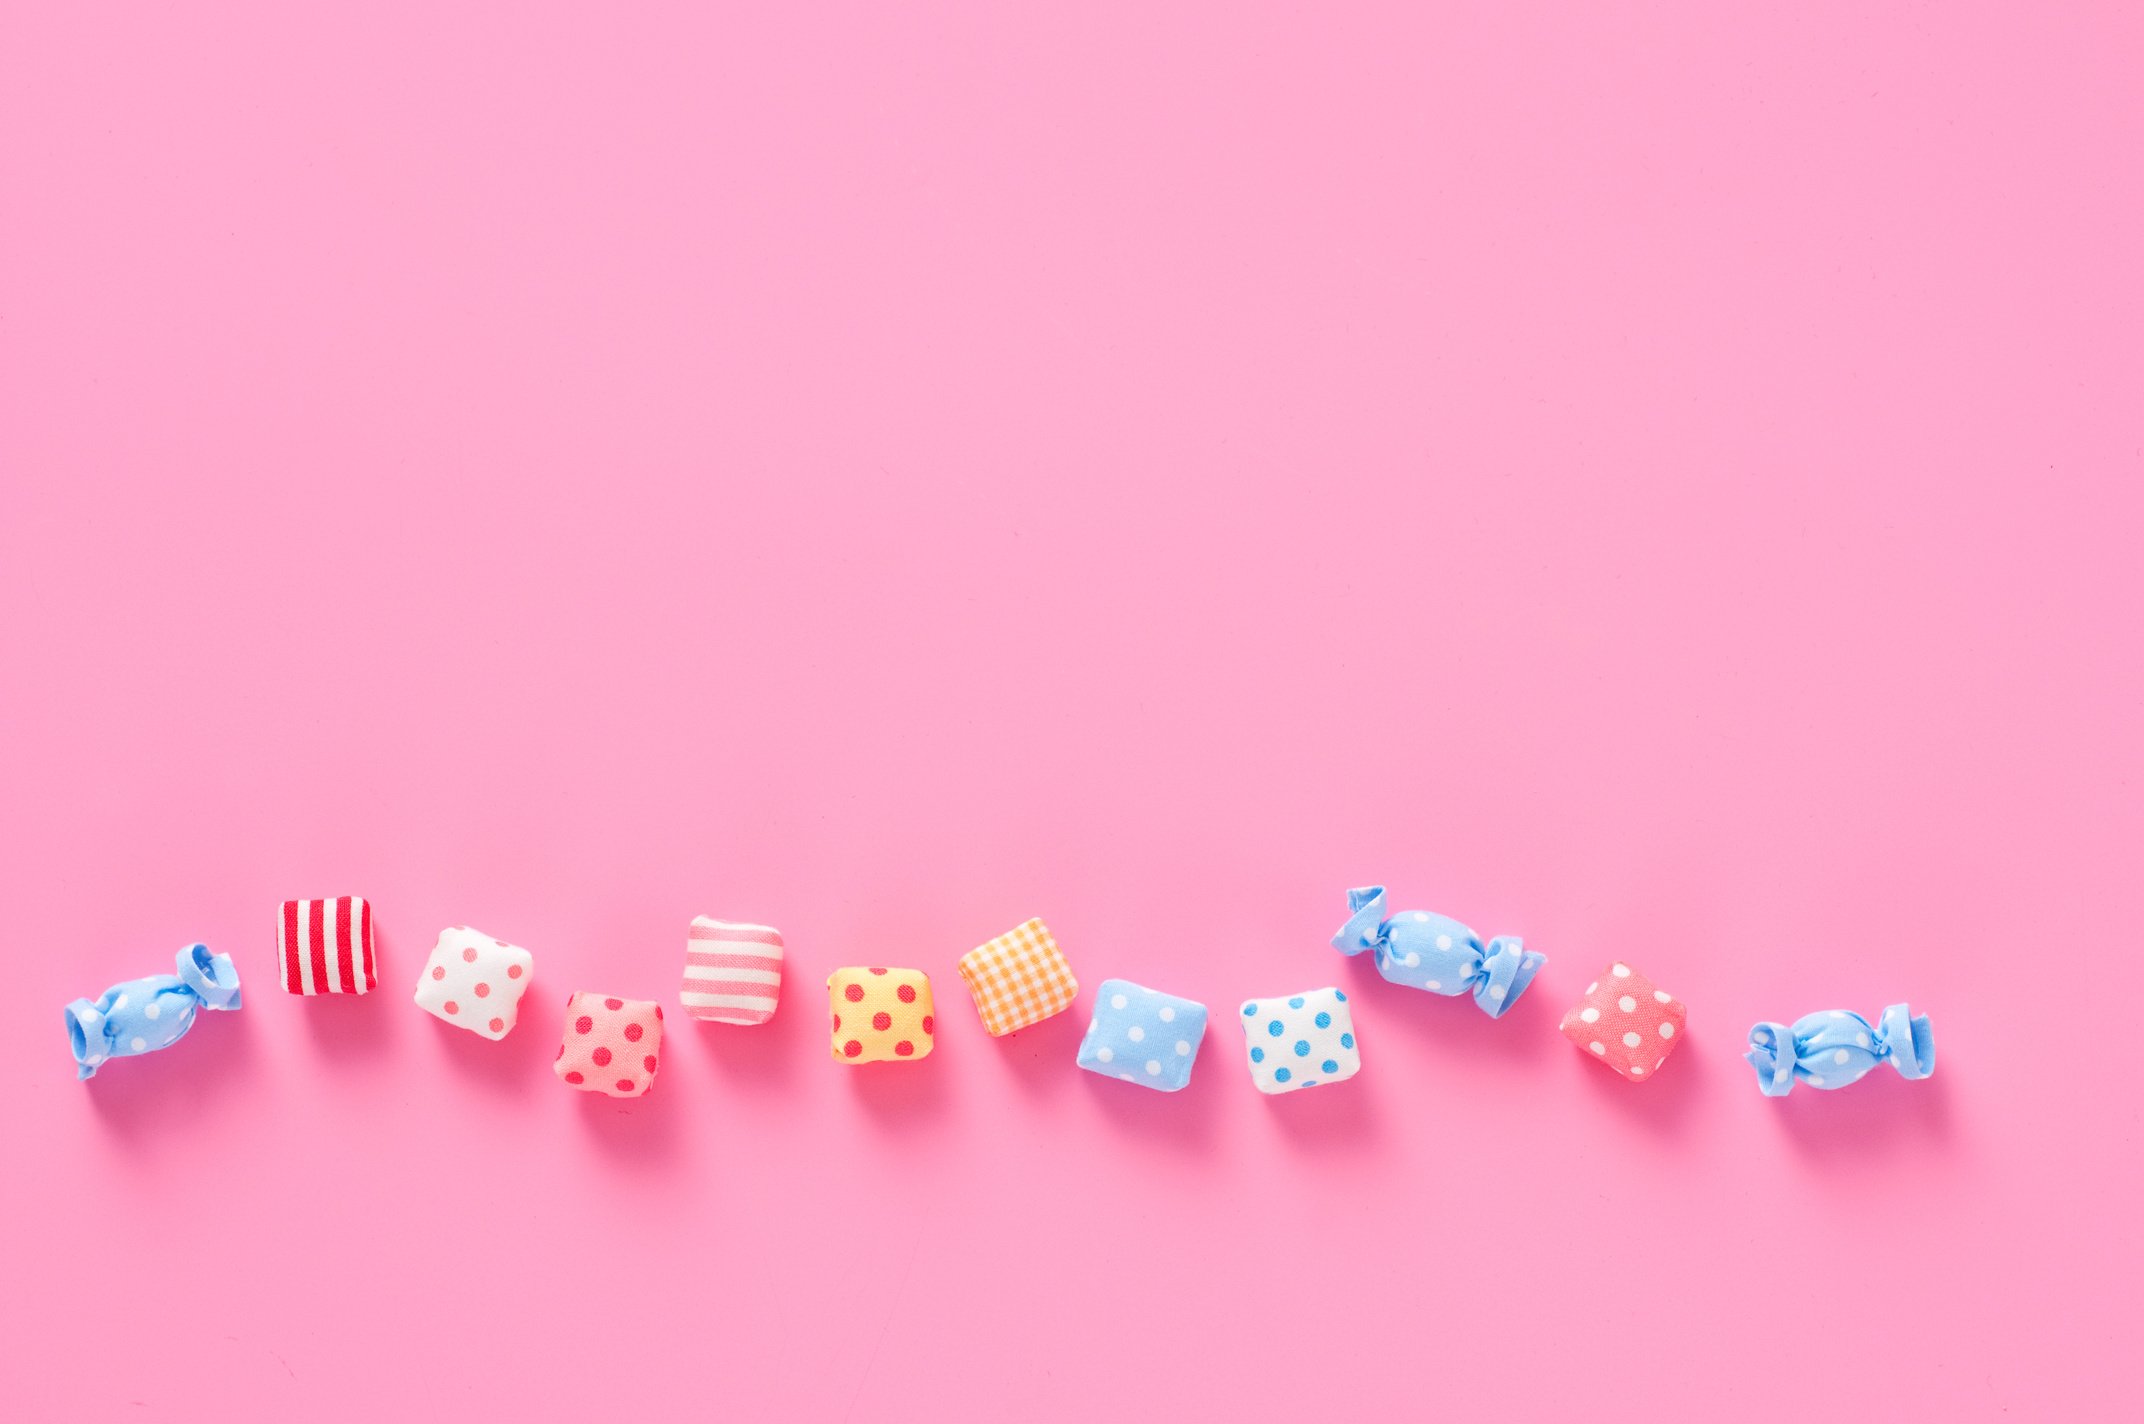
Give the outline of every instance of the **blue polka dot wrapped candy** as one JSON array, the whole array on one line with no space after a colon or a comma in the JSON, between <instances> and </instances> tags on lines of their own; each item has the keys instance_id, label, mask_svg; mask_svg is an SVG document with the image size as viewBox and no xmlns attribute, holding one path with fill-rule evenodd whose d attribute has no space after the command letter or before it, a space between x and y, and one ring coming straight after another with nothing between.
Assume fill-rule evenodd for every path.
<instances>
[{"instance_id":1,"label":"blue polka dot wrapped candy","mask_svg":"<svg viewBox=\"0 0 2144 1424\"><path fill-rule=\"evenodd\" d=\"M111 1058L139 1055L171 1046L188 1032L199 1010L235 1010L241 1007L240 983L231 957L224 954L212 954L204 944L194 944L177 952L176 975L149 976L114 986L94 1001L79 998L66 1006L65 1013L79 1080L88 1080Z\"/></svg>"},{"instance_id":2,"label":"blue polka dot wrapped candy","mask_svg":"<svg viewBox=\"0 0 2144 1424\"><path fill-rule=\"evenodd\" d=\"M1360 1071L1360 1058L1346 994L1340 989L1327 987L1279 999L1252 1000L1243 1004L1241 1021L1247 1038L1247 1061L1255 1085L1265 1094L1279 1094L1344 1081Z\"/></svg>"},{"instance_id":3,"label":"blue polka dot wrapped candy","mask_svg":"<svg viewBox=\"0 0 2144 1424\"><path fill-rule=\"evenodd\" d=\"M1745 1057L1755 1070L1760 1088L1766 1096L1785 1097L1798 1081L1814 1089L1829 1090L1849 1086L1886 1061L1906 1080L1926 1079L1933 1073L1935 1058L1930 1020L1926 1015L1913 1016L1905 1003L1888 1006L1875 1026L1856 1013L1835 1010L1809 1014L1789 1026L1766 1022L1752 1027Z\"/></svg>"},{"instance_id":4,"label":"blue polka dot wrapped candy","mask_svg":"<svg viewBox=\"0 0 2144 1424\"><path fill-rule=\"evenodd\" d=\"M1492 1018L1499 1018L1520 998L1546 960L1541 953L1525 950L1518 936L1498 936L1485 943L1472 929L1448 917L1423 910L1386 915L1384 887L1375 886L1348 891L1350 917L1333 939L1333 946L1351 957L1371 950L1380 975L1393 983L1446 996L1471 994L1479 1007Z\"/></svg>"}]
</instances>

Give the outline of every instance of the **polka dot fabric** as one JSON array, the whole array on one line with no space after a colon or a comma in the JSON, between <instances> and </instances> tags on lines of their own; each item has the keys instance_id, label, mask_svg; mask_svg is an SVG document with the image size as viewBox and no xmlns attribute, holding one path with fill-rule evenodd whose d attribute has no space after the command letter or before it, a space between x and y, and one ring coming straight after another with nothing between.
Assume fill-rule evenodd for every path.
<instances>
[{"instance_id":1,"label":"polka dot fabric","mask_svg":"<svg viewBox=\"0 0 2144 1424\"><path fill-rule=\"evenodd\" d=\"M840 1063L911 1062L927 1057L933 1049L936 1023L930 981L923 971L903 968L853 967L838 969L829 977L832 1057Z\"/></svg>"},{"instance_id":2,"label":"polka dot fabric","mask_svg":"<svg viewBox=\"0 0 2144 1424\"><path fill-rule=\"evenodd\" d=\"M1889 1006L1874 1026L1856 1013L1835 1010L1806 1015L1790 1026L1763 1022L1752 1028L1745 1058L1756 1071L1760 1089L1768 1096L1786 1096L1797 1082L1827 1091L1851 1085L1886 1061L1908 1081L1930 1077L1935 1065L1931 1020L1925 1015L1914 1016L1906 1003Z\"/></svg>"},{"instance_id":3,"label":"polka dot fabric","mask_svg":"<svg viewBox=\"0 0 2144 1424\"><path fill-rule=\"evenodd\" d=\"M1384 887L1374 886L1348 891L1350 917L1332 939L1333 946L1350 957L1369 951L1381 976L1392 983L1448 997L1469 993L1483 1012L1498 1019L1518 1001L1546 961L1544 954L1526 950L1517 936L1497 936L1485 943L1470 927L1439 913L1406 910L1385 918L1386 898Z\"/></svg>"},{"instance_id":4,"label":"polka dot fabric","mask_svg":"<svg viewBox=\"0 0 2144 1424\"><path fill-rule=\"evenodd\" d=\"M465 926L443 930L419 976L414 997L417 1005L445 1022L496 1041L511 1031L517 1022L519 1005L532 977L533 959L531 952Z\"/></svg>"},{"instance_id":5,"label":"polka dot fabric","mask_svg":"<svg viewBox=\"0 0 2144 1424\"><path fill-rule=\"evenodd\" d=\"M1346 993L1330 986L1283 998L1247 1001L1242 1007L1241 1019L1246 1035L1247 1059L1253 1081L1262 1093L1280 1094L1344 1081L1359 1072L1360 1058Z\"/></svg>"},{"instance_id":6,"label":"polka dot fabric","mask_svg":"<svg viewBox=\"0 0 2144 1424\"><path fill-rule=\"evenodd\" d=\"M1578 1048L1632 1082L1643 1082L1656 1074L1681 1040L1686 1020L1686 1006L1628 965L1618 962L1608 967L1564 1017L1559 1030Z\"/></svg>"},{"instance_id":7,"label":"polka dot fabric","mask_svg":"<svg viewBox=\"0 0 2144 1424\"><path fill-rule=\"evenodd\" d=\"M66 1006L65 1014L79 1080L89 1080L111 1058L144 1055L173 1045L191 1029L199 1010L228 1011L240 1009L243 999L235 965L229 955L214 953L198 942L177 952L176 974L150 976L115 985L94 1001L79 998Z\"/></svg>"},{"instance_id":8,"label":"polka dot fabric","mask_svg":"<svg viewBox=\"0 0 2144 1424\"><path fill-rule=\"evenodd\" d=\"M1105 980L1097 991L1094 1015L1076 1056L1078 1066L1103 1075L1165 1092L1177 1092L1189 1084L1193 1064L1207 1027L1208 1011L1202 1004L1152 990L1125 980Z\"/></svg>"},{"instance_id":9,"label":"polka dot fabric","mask_svg":"<svg viewBox=\"0 0 2144 1424\"><path fill-rule=\"evenodd\" d=\"M993 1036L1004 1036L1065 1011L1075 1000L1079 983L1043 921L1032 919L972 950L959 961L958 972L968 986L986 1030Z\"/></svg>"},{"instance_id":10,"label":"polka dot fabric","mask_svg":"<svg viewBox=\"0 0 2144 1424\"><path fill-rule=\"evenodd\" d=\"M651 1090L658 1069L664 1018L659 1004L581 992L573 993L567 1004L562 1046L553 1066L558 1076L570 1086L615 1097L639 1097Z\"/></svg>"}]
</instances>

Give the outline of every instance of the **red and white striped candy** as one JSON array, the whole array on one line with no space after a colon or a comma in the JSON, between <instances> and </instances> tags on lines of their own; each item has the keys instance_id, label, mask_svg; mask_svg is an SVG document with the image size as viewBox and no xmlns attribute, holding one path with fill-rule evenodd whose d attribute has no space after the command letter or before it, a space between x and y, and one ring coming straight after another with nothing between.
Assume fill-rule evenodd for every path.
<instances>
[{"instance_id":1,"label":"red and white striped candy","mask_svg":"<svg viewBox=\"0 0 2144 1424\"><path fill-rule=\"evenodd\" d=\"M369 904L361 897L346 896L334 899L296 900L283 902L278 931L278 955L281 985L287 992L305 995L336 993L364 994L377 983L373 927Z\"/></svg>"},{"instance_id":2,"label":"red and white striped candy","mask_svg":"<svg viewBox=\"0 0 2144 1424\"><path fill-rule=\"evenodd\" d=\"M778 931L768 926L726 922L700 915L689 928L681 1002L688 1013L701 1020L742 1025L759 1025L771 1019L778 1004L784 944Z\"/></svg>"}]
</instances>

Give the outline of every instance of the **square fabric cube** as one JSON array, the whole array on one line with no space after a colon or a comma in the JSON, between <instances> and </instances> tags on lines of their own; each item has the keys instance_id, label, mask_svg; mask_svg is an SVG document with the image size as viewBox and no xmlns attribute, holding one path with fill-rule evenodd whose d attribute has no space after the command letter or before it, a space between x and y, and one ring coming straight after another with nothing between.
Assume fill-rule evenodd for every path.
<instances>
[{"instance_id":1,"label":"square fabric cube","mask_svg":"<svg viewBox=\"0 0 2144 1424\"><path fill-rule=\"evenodd\" d=\"M377 986L372 919L368 902L362 898L347 896L334 899L295 900L283 902L278 930L278 956L282 988L301 996L334 993L364 994Z\"/></svg>"},{"instance_id":2,"label":"square fabric cube","mask_svg":"<svg viewBox=\"0 0 2144 1424\"><path fill-rule=\"evenodd\" d=\"M700 915L689 926L681 1003L690 1016L705 1021L751 1026L768 1023L777 1008L784 950L781 934L769 926L727 922Z\"/></svg>"},{"instance_id":3,"label":"square fabric cube","mask_svg":"<svg viewBox=\"0 0 2144 1424\"><path fill-rule=\"evenodd\" d=\"M970 990L985 1028L993 1036L1004 1036L1065 1011L1075 999L1079 984L1042 920L1032 919L970 951L959 960L958 971Z\"/></svg>"},{"instance_id":4,"label":"square fabric cube","mask_svg":"<svg viewBox=\"0 0 2144 1424\"><path fill-rule=\"evenodd\" d=\"M920 969L856 967L837 969L828 979L832 1025L832 1056L838 1061L851 1064L906 1061L927 1057L933 1048L935 1023L930 981Z\"/></svg>"},{"instance_id":5,"label":"square fabric cube","mask_svg":"<svg viewBox=\"0 0 2144 1424\"><path fill-rule=\"evenodd\" d=\"M1632 1081L1642 1081L1656 1074L1678 1042L1686 1021L1686 1006L1620 961L1610 966L1563 1018L1559 1029L1573 1044Z\"/></svg>"},{"instance_id":6,"label":"square fabric cube","mask_svg":"<svg viewBox=\"0 0 2144 1424\"><path fill-rule=\"evenodd\" d=\"M516 1025L519 1003L528 986L533 965L531 952L465 926L442 931L418 980L414 998L417 1005L446 1022L494 1040L502 1039Z\"/></svg>"},{"instance_id":7,"label":"square fabric cube","mask_svg":"<svg viewBox=\"0 0 2144 1424\"><path fill-rule=\"evenodd\" d=\"M1097 992L1094 1014L1076 1059L1079 1067L1166 1092L1175 1092L1186 1086L1207 1025L1208 1012L1202 1004L1155 991L1124 980L1104 980Z\"/></svg>"},{"instance_id":8,"label":"square fabric cube","mask_svg":"<svg viewBox=\"0 0 2144 1424\"><path fill-rule=\"evenodd\" d=\"M659 1004L576 991L569 999L561 1048L553 1069L564 1082L580 1089L616 1097L642 1096L651 1088L658 1068L664 1015Z\"/></svg>"},{"instance_id":9,"label":"square fabric cube","mask_svg":"<svg viewBox=\"0 0 2144 1424\"><path fill-rule=\"evenodd\" d=\"M1280 999L1255 1000L1244 1003L1241 1020L1246 1033L1248 1061L1253 1080L1261 1092L1274 1095L1346 1080L1359 1072L1360 1060L1346 994L1335 988L1323 988Z\"/></svg>"}]
</instances>

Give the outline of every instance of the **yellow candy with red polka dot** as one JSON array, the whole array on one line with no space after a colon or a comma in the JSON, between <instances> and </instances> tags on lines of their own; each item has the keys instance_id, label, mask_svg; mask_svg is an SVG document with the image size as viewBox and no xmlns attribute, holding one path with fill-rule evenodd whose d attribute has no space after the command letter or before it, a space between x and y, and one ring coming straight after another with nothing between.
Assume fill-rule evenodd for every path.
<instances>
[{"instance_id":1,"label":"yellow candy with red polka dot","mask_svg":"<svg viewBox=\"0 0 2144 1424\"><path fill-rule=\"evenodd\" d=\"M871 967L838 968L828 979L832 1030L831 1051L836 1061L852 1064L913 1061L928 1056L933 1047L935 1024L931 987L927 975L916 969Z\"/></svg>"}]
</instances>

